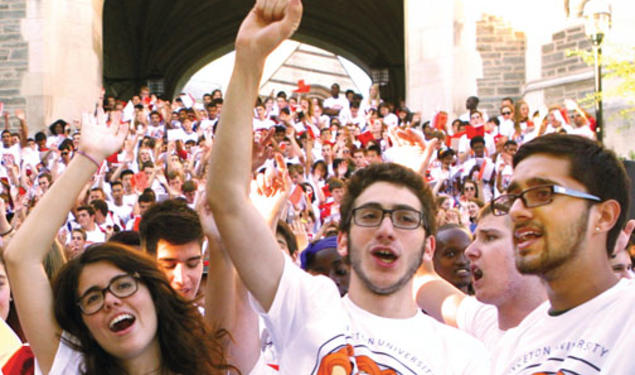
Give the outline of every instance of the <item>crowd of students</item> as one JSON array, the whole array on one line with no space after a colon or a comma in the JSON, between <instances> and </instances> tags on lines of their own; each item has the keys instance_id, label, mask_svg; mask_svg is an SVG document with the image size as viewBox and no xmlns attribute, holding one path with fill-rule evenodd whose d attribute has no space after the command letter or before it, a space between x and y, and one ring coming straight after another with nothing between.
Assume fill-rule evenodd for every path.
<instances>
[{"instance_id":1,"label":"crowd of students","mask_svg":"<svg viewBox=\"0 0 635 375\"><path fill-rule=\"evenodd\" d=\"M466 112L450 123L444 110L425 122L420 113L382 100L375 84L366 97L333 84L328 99L279 92L275 97L259 97L257 91L266 56L298 27L303 12L300 0L262 0L250 11L237 33L235 67L226 93L216 90L197 101L185 94L167 102L144 88L127 103L102 94L95 108L71 125L60 119L31 139L23 111L15 112L20 132L11 133L8 113L2 135L0 227L3 249L0 261L0 367L3 374L227 374L451 374L634 373L635 368L626 355L635 342L630 333L635 321L630 311L635 302L632 266L634 220L627 220L630 181L615 154L594 142L594 119L572 102L532 114L526 102L503 98L498 115L480 111L476 96L466 99Z\"/></svg>"}]
</instances>

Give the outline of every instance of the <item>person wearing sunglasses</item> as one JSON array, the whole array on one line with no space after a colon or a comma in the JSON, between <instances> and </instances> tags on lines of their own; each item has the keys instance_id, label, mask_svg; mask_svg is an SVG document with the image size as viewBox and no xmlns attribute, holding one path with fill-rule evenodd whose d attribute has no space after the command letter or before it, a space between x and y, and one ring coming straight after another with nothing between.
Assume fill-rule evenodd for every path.
<instances>
[{"instance_id":1,"label":"person wearing sunglasses","mask_svg":"<svg viewBox=\"0 0 635 375\"><path fill-rule=\"evenodd\" d=\"M550 134L535 139L523 145L513 157L514 172L506 193L494 199L492 203L494 215L509 215L513 223L513 236L516 266L521 273L540 276L545 286L549 300L537 308L524 319L516 329L505 334L494 356L496 374L556 373L635 374L635 363L628 358L635 343L632 332L635 327L635 316L632 312L635 301L635 282L631 280L618 280L611 268L609 260L626 219L629 206L629 180L622 164L613 152L584 137L556 134Z\"/></svg>"},{"instance_id":2,"label":"person wearing sunglasses","mask_svg":"<svg viewBox=\"0 0 635 375\"><path fill-rule=\"evenodd\" d=\"M56 234L83 187L104 159L122 147L127 132L124 126L108 126L102 110L97 119L85 114L78 150L65 172L47 192L26 219L4 251L4 256L21 325L36 359L36 373L53 374L225 374L234 368L226 364L220 335L210 331L193 303L184 299L174 290L153 259L131 248L115 243L95 244L62 267L51 285L42 266L42 262ZM117 113L111 120L113 124L120 124Z\"/></svg>"},{"instance_id":3,"label":"person wearing sunglasses","mask_svg":"<svg viewBox=\"0 0 635 375\"><path fill-rule=\"evenodd\" d=\"M503 104L500 109L499 123L498 133L503 136L508 140L514 139L515 128L513 119L514 113L514 109L512 105L508 104Z\"/></svg>"}]
</instances>

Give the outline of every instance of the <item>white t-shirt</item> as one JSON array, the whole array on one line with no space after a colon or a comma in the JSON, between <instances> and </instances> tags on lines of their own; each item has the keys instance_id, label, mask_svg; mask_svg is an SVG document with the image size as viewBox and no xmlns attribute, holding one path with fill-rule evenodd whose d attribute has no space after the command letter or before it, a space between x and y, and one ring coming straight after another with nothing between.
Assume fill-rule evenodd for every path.
<instances>
[{"instance_id":1,"label":"white t-shirt","mask_svg":"<svg viewBox=\"0 0 635 375\"><path fill-rule=\"evenodd\" d=\"M391 369L398 374L490 374L489 355L481 343L463 332L440 323L419 311L411 318L401 319L392 319L374 315L358 307L346 296L341 298L337 288L331 280L323 276L312 276L298 268L289 258L285 256L285 267L272 306L266 314L256 305L257 310L261 313L271 334L282 374L334 374L334 368L341 366L348 374L377 373L381 370Z\"/></svg>"},{"instance_id":2,"label":"white t-shirt","mask_svg":"<svg viewBox=\"0 0 635 375\"><path fill-rule=\"evenodd\" d=\"M635 374L635 362L632 357L635 346L635 336L633 332L635 325L635 315L632 310L635 305L635 280L622 279L613 287L592 299L558 316L551 316L547 313L551 305L548 301L542 304L532 312L515 328L508 330L503 336L494 356L495 374L527 375L532 374Z\"/></svg>"},{"instance_id":3,"label":"white t-shirt","mask_svg":"<svg viewBox=\"0 0 635 375\"><path fill-rule=\"evenodd\" d=\"M457 310L456 322L459 329L468 333L476 338L483 343L490 352L495 348L505 331L501 330L498 325L498 314L496 306L479 302L475 297L467 297L462 300Z\"/></svg>"}]
</instances>

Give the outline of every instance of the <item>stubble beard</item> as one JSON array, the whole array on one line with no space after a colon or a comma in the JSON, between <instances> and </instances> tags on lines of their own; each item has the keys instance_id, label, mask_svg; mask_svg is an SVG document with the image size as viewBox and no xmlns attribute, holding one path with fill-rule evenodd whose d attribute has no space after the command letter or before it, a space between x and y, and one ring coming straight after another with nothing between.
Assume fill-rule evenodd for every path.
<instances>
[{"instance_id":1,"label":"stubble beard","mask_svg":"<svg viewBox=\"0 0 635 375\"><path fill-rule=\"evenodd\" d=\"M521 274L528 274L545 275L556 269L562 265L568 260L576 256L585 238L586 230L589 214L588 208L582 216L571 226L568 229L562 236L566 241L557 247L560 249L552 248L548 242L548 237L544 235L546 232L542 226L543 234L544 248L538 259L533 261L520 257L516 257L516 267Z\"/></svg>"},{"instance_id":2,"label":"stubble beard","mask_svg":"<svg viewBox=\"0 0 635 375\"><path fill-rule=\"evenodd\" d=\"M361 259L358 251L353 251L350 240L348 241L347 248L347 252L346 261L350 264L353 271L362 282L367 289L374 294L380 296L388 296L400 290L411 280L421 264L423 260L423 255L425 248L425 243L422 247L420 252L415 261L411 262L403 276L396 282L389 286L383 287L376 285L365 272L361 264Z\"/></svg>"}]
</instances>

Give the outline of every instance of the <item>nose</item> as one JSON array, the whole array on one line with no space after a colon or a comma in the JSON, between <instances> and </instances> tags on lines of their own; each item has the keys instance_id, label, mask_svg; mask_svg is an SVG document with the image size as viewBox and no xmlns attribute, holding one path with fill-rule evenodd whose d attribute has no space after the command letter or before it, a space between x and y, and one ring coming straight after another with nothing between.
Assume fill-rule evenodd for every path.
<instances>
[{"instance_id":1,"label":"nose","mask_svg":"<svg viewBox=\"0 0 635 375\"><path fill-rule=\"evenodd\" d=\"M174 277L173 278L173 283L177 285L181 286L184 284L185 276L185 270L183 264L179 263L175 266L173 273Z\"/></svg>"},{"instance_id":2,"label":"nose","mask_svg":"<svg viewBox=\"0 0 635 375\"><path fill-rule=\"evenodd\" d=\"M464 254L471 262L480 256L480 251L477 244L477 241L474 241L465 249Z\"/></svg>"},{"instance_id":3,"label":"nose","mask_svg":"<svg viewBox=\"0 0 635 375\"><path fill-rule=\"evenodd\" d=\"M509 211L510 218L515 222L520 221L524 218L531 217L531 212L525 205L521 198L517 198L513 203Z\"/></svg>"},{"instance_id":4,"label":"nose","mask_svg":"<svg viewBox=\"0 0 635 375\"><path fill-rule=\"evenodd\" d=\"M103 299L104 297L103 309L109 309L113 307L114 306L118 306L121 304L121 300L109 291L111 290L105 290Z\"/></svg>"},{"instance_id":5,"label":"nose","mask_svg":"<svg viewBox=\"0 0 635 375\"><path fill-rule=\"evenodd\" d=\"M455 264L463 266L469 264L469 260L466 255L465 252L466 251L462 251L456 259Z\"/></svg>"},{"instance_id":6,"label":"nose","mask_svg":"<svg viewBox=\"0 0 635 375\"><path fill-rule=\"evenodd\" d=\"M394 239L394 228L392 220L391 214L385 211L382 218L376 233L377 237L383 238L385 237L390 239Z\"/></svg>"}]
</instances>

